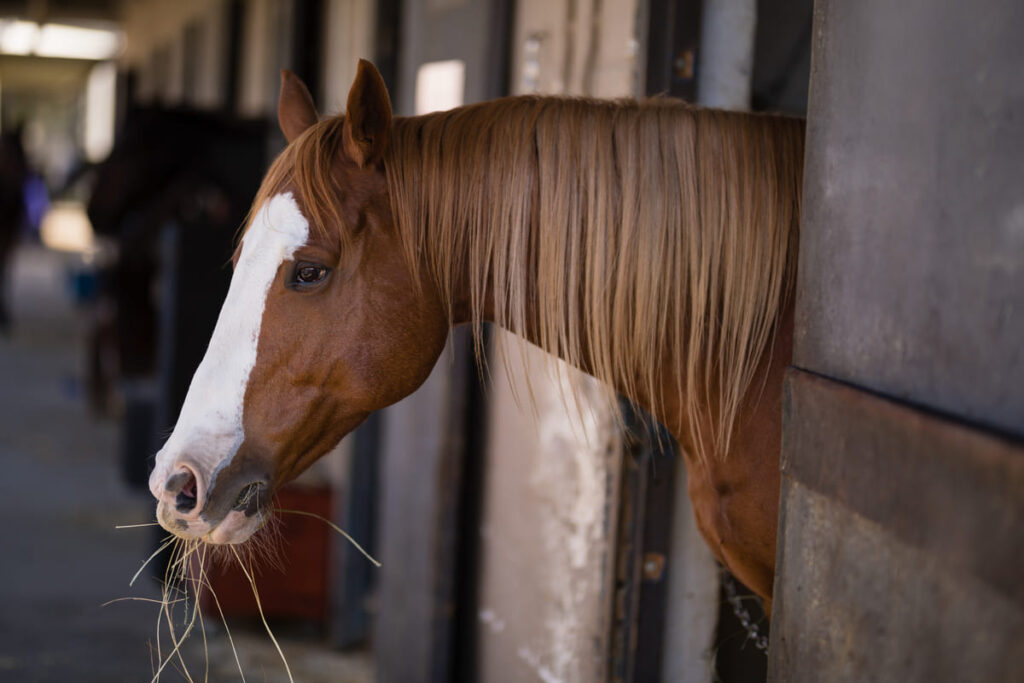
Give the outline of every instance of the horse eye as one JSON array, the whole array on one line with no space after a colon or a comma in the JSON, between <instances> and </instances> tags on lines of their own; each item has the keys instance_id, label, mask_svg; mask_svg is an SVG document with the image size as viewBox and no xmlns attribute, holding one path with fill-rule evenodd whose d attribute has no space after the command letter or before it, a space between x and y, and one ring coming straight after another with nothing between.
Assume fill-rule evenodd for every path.
<instances>
[{"instance_id":1,"label":"horse eye","mask_svg":"<svg viewBox=\"0 0 1024 683\"><path fill-rule=\"evenodd\" d=\"M298 264L293 272L292 283L301 286L307 286L316 284L322 281L328 273L328 268L319 264L304 262Z\"/></svg>"}]
</instances>

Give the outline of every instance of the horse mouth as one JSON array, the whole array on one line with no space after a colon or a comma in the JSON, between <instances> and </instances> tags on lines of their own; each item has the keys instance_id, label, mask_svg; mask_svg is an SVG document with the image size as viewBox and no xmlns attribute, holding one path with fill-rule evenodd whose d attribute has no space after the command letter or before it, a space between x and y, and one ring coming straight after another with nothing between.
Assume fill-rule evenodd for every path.
<instances>
[{"instance_id":1,"label":"horse mouth","mask_svg":"<svg viewBox=\"0 0 1024 683\"><path fill-rule=\"evenodd\" d=\"M175 501L175 506L163 500L157 505L157 519L162 527L177 537L187 540L197 540L216 545L234 545L244 543L264 525L268 517L268 507L271 499L269 485L264 481L250 483L242 487L227 512L219 519L213 522L201 514L196 518L187 519L179 516L182 506L180 501Z\"/></svg>"},{"instance_id":2,"label":"horse mouth","mask_svg":"<svg viewBox=\"0 0 1024 683\"><path fill-rule=\"evenodd\" d=\"M216 545L238 545L246 542L263 526L267 516L258 510L250 512L247 508L242 510L234 509L227 514L224 519L210 529L201 539L205 542Z\"/></svg>"}]
</instances>

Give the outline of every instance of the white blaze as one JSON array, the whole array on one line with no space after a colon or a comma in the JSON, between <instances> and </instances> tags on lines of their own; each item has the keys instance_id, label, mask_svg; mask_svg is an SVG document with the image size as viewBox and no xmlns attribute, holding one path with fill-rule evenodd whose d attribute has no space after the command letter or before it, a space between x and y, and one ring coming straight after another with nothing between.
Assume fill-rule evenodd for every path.
<instances>
[{"instance_id":1,"label":"white blaze","mask_svg":"<svg viewBox=\"0 0 1024 683\"><path fill-rule=\"evenodd\" d=\"M165 446L157 455L155 468L150 480L151 488L156 496L180 457L199 467L203 478L208 482L216 469L232 457L243 440L243 401L250 374L256 360L259 335L267 294L281 264L292 257L296 249L307 243L309 226L292 195L288 193L274 196L260 208L244 237L240 256L206 353L192 380L177 423Z\"/></svg>"}]
</instances>

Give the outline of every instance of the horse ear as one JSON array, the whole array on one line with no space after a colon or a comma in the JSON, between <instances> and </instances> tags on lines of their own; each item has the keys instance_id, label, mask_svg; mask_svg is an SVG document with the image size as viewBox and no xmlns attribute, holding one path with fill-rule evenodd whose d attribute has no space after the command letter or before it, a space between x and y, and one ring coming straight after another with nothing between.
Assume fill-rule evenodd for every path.
<instances>
[{"instance_id":1,"label":"horse ear","mask_svg":"<svg viewBox=\"0 0 1024 683\"><path fill-rule=\"evenodd\" d=\"M316 123L319 118L312 98L306 86L300 78L292 72L286 69L281 70L281 88L278 109L278 116L279 124L288 141L292 142L308 128Z\"/></svg>"},{"instance_id":2,"label":"horse ear","mask_svg":"<svg viewBox=\"0 0 1024 683\"><path fill-rule=\"evenodd\" d=\"M371 166L380 161L387 143L390 130L392 114L389 97L383 80L376 68L368 61L360 59L356 76L348 96L346 116L344 127L343 142L346 154L361 167Z\"/></svg>"}]
</instances>

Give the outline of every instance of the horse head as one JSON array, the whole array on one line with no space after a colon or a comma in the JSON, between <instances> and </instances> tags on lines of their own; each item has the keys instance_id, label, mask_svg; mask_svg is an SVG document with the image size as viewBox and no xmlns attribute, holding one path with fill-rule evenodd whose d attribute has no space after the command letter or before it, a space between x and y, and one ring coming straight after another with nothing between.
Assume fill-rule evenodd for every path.
<instances>
[{"instance_id":1,"label":"horse head","mask_svg":"<svg viewBox=\"0 0 1024 683\"><path fill-rule=\"evenodd\" d=\"M289 145L268 172L235 255L232 281L205 356L195 374L175 428L158 454L149 487L158 501L157 520L173 534L220 544L245 542L268 516L273 493L333 447L371 413L408 395L425 380L443 349L449 326L446 311L432 281L415 274L400 243L390 207L383 162L391 125L391 108L383 80L371 64L361 60L344 115L320 121L308 90L294 74L283 72L278 118ZM315 165L322 173L306 173Z\"/></svg>"}]
</instances>

